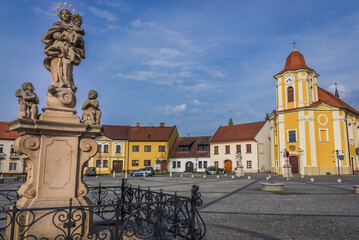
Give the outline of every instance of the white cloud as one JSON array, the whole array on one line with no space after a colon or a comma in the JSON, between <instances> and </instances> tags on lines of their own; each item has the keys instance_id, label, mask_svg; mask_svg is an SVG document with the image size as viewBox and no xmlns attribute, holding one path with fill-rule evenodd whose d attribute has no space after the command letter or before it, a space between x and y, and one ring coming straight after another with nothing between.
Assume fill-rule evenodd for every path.
<instances>
[{"instance_id":1,"label":"white cloud","mask_svg":"<svg viewBox=\"0 0 359 240\"><path fill-rule=\"evenodd\" d=\"M187 91L197 92L208 91L214 91L212 90L221 91L218 88L218 84L211 82L200 82L193 85L183 85L179 86L179 88Z\"/></svg>"},{"instance_id":2,"label":"white cloud","mask_svg":"<svg viewBox=\"0 0 359 240\"><path fill-rule=\"evenodd\" d=\"M124 3L123 1L117 0L99 0L97 3L101 5L109 5L107 6L118 8L124 11L129 11L131 9L128 4Z\"/></svg>"},{"instance_id":3,"label":"white cloud","mask_svg":"<svg viewBox=\"0 0 359 240\"><path fill-rule=\"evenodd\" d=\"M163 85L172 85L175 83L181 83L184 81L179 79L178 79L173 76L172 75L165 72L144 71L134 71L132 72L127 74L119 73L117 75L118 77L132 80L141 81L148 81L156 84Z\"/></svg>"},{"instance_id":4,"label":"white cloud","mask_svg":"<svg viewBox=\"0 0 359 240\"><path fill-rule=\"evenodd\" d=\"M114 14L106 10L101 10L95 7L91 6L89 6L89 9L95 16L106 19L111 22L115 22L117 20L117 16Z\"/></svg>"},{"instance_id":5,"label":"white cloud","mask_svg":"<svg viewBox=\"0 0 359 240\"><path fill-rule=\"evenodd\" d=\"M190 102L195 105L200 105L201 104L199 100L196 99Z\"/></svg>"},{"instance_id":6,"label":"white cloud","mask_svg":"<svg viewBox=\"0 0 359 240\"><path fill-rule=\"evenodd\" d=\"M159 107L159 110L163 112L163 114L168 115L176 114L177 115L181 113L186 111L187 109L187 104L183 104L179 105L173 106L168 105Z\"/></svg>"}]
</instances>

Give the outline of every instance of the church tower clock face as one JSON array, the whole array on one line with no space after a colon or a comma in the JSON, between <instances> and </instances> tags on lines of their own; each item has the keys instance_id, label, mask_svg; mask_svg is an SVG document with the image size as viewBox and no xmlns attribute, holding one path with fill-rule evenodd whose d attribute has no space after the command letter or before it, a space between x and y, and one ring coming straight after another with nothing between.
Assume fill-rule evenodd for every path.
<instances>
[{"instance_id":1,"label":"church tower clock face","mask_svg":"<svg viewBox=\"0 0 359 240\"><path fill-rule=\"evenodd\" d=\"M288 84L292 84L294 81L294 76L292 75L288 75L285 79L285 83Z\"/></svg>"}]
</instances>

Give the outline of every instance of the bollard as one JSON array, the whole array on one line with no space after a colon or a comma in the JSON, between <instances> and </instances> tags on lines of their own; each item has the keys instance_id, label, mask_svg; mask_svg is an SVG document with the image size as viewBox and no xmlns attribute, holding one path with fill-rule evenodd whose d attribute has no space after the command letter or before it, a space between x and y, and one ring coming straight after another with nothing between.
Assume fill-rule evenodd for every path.
<instances>
[{"instance_id":1,"label":"bollard","mask_svg":"<svg viewBox=\"0 0 359 240\"><path fill-rule=\"evenodd\" d=\"M147 177L145 175L145 170L143 173L143 177Z\"/></svg>"},{"instance_id":2,"label":"bollard","mask_svg":"<svg viewBox=\"0 0 359 240\"><path fill-rule=\"evenodd\" d=\"M172 171L170 171L170 177L172 177Z\"/></svg>"},{"instance_id":3,"label":"bollard","mask_svg":"<svg viewBox=\"0 0 359 240\"><path fill-rule=\"evenodd\" d=\"M249 181L251 178L251 176L248 176Z\"/></svg>"},{"instance_id":4,"label":"bollard","mask_svg":"<svg viewBox=\"0 0 359 240\"><path fill-rule=\"evenodd\" d=\"M301 178L304 179L304 175L301 175Z\"/></svg>"},{"instance_id":5,"label":"bollard","mask_svg":"<svg viewBox=\"0 0 359 240\"><path fill-rule=\"evenodd\" d=\"M191 178L195 177L193 176L195 175L191 175Z\"/></svg>"},{"instance_id":6,"label":"bollard","mask_svg":"<svg viewBox=\"0 0 359 240\"><path fill-rule=\"evenodd\" d=\"M224 175L227 176L227 174Z\"/></svg>"},{"instance_id":7,"label":"bollard","mask_svg":"<svg viewBox=\"0 0 359 240\"><path fill-rule=\"evenodd\" d=\"M203 175L203 178L206 178L206 175Z\"/></svg>"},{"instance_id":8,"label":"bollard","mask_svg":"<svg viewBox=\"0 0 359 240\"><path fill-rule=\"evenodd\" d=\"M180 177L182 178L183 176L181 173Z\"/></svg>"},{"instance_id":9,"label":"bollard","mask_svg":"<svg viewBox=\"0 0 359 240\"><path fill-rule=\"evenodd\" d=\"M96 175L96 179L97 178L100 176Z\"/></svg>"},{"instance_id":10,"label":"bollard","mask_svg":"<svg viewBox=\"0 0 359 240\"><path fill-rule=\"evenodd\" d=\"M271 175L268 176L270 180L271 176Z\"/></svg>"},{"instance_id":11,"label":"bollard","mask_svg":"<svg viewBox=\"0 0 359 240\"><path fill-rule=\"evenodd\" d=\"M337 179L337 182L340 183L343 181L341 179Z\"/></svg>"},{"instance_id":12,"label":"bollard","mask_svg":"<svg viewBox=\"0 0 359 240\"><path fill-rule=\"evenodd\" d=\"M357 193L358 195L359 191L359 185L354 185L354 193Z\"/></svg>"},{"instance_id":13,"label":"bollard","mask_svg":"<svg viewBox=\"0 0 359 240\"><path fill-rule=\"evenodd\" d=\"M310 178L310 181L313 182L314 182L314 178Z\"/></svg>"},{"instance_id":14,"label":"bollard","mask_svg":"<svg viewBox=\"0 0 359 240\"><path fill-rule=\"evenodd\" d=\"M266 180L269 180L269 177L266 177Z\"/></svg>"},{"instance_id":15,"label":"bollard","mask_svg":"<svg viewBox=\"0 0 359 240\"><path fill-rule=\"evenodd\" d=\"M219 177L219 175L217 175L217 180Z\"/></svg>"},{"instance_id":16,"label":"bollard","mask_svg":"<svg viewBox=\"0 0 359 240\"><path fill-rule=\"evenodd\" d=\"M115 170L113 173L113 178L115 178L116 174Z\"/></svg>"},{"instance_id":17,"label":"bollard","mask_svg":"<svg viewBox=\"0 0 359 240\"><path fill-rule=\"evenodd\" d=\"M234 176L230 177L233 179L234 179Z\"/></svg>"},{"instance_id":18,"label":"bollard","mask_svg":"<svg viewBox=\"0 0 359 240\"><path fill-rule=\"evenodd\" d=\"M127 170L125 173L125 179L127 179Z\"/></svg>"}]
</instances>

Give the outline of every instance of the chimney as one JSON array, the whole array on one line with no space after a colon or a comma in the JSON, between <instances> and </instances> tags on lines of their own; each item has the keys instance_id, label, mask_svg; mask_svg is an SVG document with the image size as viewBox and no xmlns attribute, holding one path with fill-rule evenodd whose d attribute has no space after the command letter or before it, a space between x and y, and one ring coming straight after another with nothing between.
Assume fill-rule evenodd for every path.
<instances>
[{"instance_id":1,"label":"chimney","mask_svg":"<svg viewBox=\"0 0 359 240\"><path fill-rule=\"evenodd\" d=\"M160 124L160 127L164 127L165 125L164 121L163 123L162 121Z\"/></svg>"},{"instance_id":2,"label":"chimney","mask_svg":"<svg viewBox=\"0 0 359 240\"><path fill-rule=\"evenodd\" d=\"M231 117L229 120L229 122L228 126L233 126L233 122Z\"/></svg>"},{"instance_id":3,"label":"chimney","mask_svg":"<svg viewBox=\"0 0 359 240\"><path fill-rule=\"evenodd\" d=\"M189 136L188 132L186 136L189 137L190 135Z\"/></svg>"},{"instance_id":4,"label":"chimney","mask_svg":"<svg viewBox=\"0 0 359 240\"><path fill-rule=\"evenodd\" d=\"M138 121L136 124L136 127L140 127L140 123Z\"/></svg>"},{"instance_id":5,"label":"chimney","mask_svg":"<svg viewBox=\"0 0 359 240\"><path fill-rule=\"evenodd\" d=\"M269 114L267 112L266 115L265 120L269 120Z\"/></svg>"}]
</instances>

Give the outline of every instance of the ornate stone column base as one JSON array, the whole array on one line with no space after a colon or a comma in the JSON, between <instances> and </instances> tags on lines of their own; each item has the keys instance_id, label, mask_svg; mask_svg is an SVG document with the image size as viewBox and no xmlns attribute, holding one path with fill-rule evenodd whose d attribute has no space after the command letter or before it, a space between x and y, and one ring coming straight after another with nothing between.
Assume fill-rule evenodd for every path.
<instances>
[{"instance_id":1,"label":"ornate stone column base","mask_svg":"<svg viewBox=\"0 0 359 240\"><path fill-rule=\"evenodd\" d=\"M293 177L292 170L291 171L291 166L289 165L284 165L283 168L283 177L287 178L288 177Z\"/></svg>"},{"instance_id":2,"label":"ornate stone column base","mask_svg":"<svg viewBox=\"0 0 359 240\"><path fill-rule=\"evenodd\" d=\"M88 207L92 204L86 197L88 190L82 179L83 166L97 151L97 145L94 138L100 135L102 129L102 125L91 125L75 122L75 118L70 118L71 114L76 117L71 110L60 115L61 111L47 108L40 119L48 119L55 120L57 115L57 121L18 119L8 123L10 129L18 131L21 136L15 140L14 147L17 153L21 154L22 158L28 161L28 171L27 180L20 188L18 193L21 198L17 203L17 209L25 209L16 218L19 224L16 224L19 229L15 231L17 235L16 239L20 238L21 234L25 233L25 237L33 234L39 239L46 236L49 239L53 239L60 234L66 233L67 238L69 225L74 233L78 233L86 236L91 227L92 220L92 216L90 212L78 211L76 216L83 219L83 222L73 219L67 222L65 221L68 216L65 209L60 212L52 209L37 211L30 209L39 208L70 208L69 199L72 199L71 207L78 206Z\"/></svg>"},{"instance_id":3,"label":"ornate stone column base","mask_svg":"<svg viewBox=\"0 0 359 240\"><path fill-rule=\"evenodd\" d=\"M238 168L237 166L236 175L236 176L241 177L239 176L244 176L244 173L243 166L239 166Z\"/></svg>"}]
</instances>

